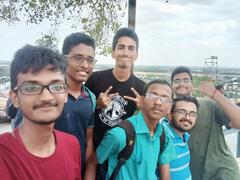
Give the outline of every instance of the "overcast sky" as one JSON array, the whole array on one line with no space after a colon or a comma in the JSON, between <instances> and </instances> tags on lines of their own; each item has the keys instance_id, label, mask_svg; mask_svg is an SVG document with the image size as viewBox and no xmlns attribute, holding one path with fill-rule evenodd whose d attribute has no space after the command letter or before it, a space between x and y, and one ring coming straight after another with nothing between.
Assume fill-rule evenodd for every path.
<instances>
[{"instance_id":1,"label":"overcast sky","mask_svg":"<svg viewBox=\"0 0 240 180\"><path fill-rule=\"evenodd\" d=\"M138 33L140 41L139 56L136 64L141 65L169 65L174 66L178 65L195 66L204 66L205 59L211 56L218 56L220 67L240 67L240 0L168 0L169 2L165 4L165 0L137 0L136 31ZM7 60L11 60L15 51L19 48L26 44L33 44L40 37L42 32L47 32L50 27L46 24L42 24L38 26L21 24L20 23L10 27L0 21L0 61ZM62 30L59 34L60 39L59 48L61 47L64 37L77 30ZM100 63L115 63L108 57L97 57ZM123 20L123 26L127 26L127 16Z\"/></svg>"}]
</instances>

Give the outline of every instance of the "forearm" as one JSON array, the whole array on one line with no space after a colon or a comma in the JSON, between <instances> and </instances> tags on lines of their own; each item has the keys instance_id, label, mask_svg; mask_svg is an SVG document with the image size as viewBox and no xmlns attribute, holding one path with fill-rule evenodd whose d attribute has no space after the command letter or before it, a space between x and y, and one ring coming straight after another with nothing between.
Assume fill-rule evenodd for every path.
<instances>
[{"instance_id":1,"label":"forearm","mask_svg":"<svg viewBox=\"0 0 240 180\"><path fill-rule=\"evenodd\" d=\"M159 166L160 180L170 180L171 179L170 174L170 168L169 164L163 164L165 165L161 165Z\"/></svg>"},{"instance_id":2,"label":"forearm","mask_svg":"<svg viewBox=\"0 0 240 180\"><path fill-rule=\"evenodd\" d=\"M98 163L96 158L96 154L94 152L89 158L88 160L87 160L85 173L84 180L95 180L96 176L96 172L97 164Z\"/></svg>"},{"instance_id":3,"label":"forearm","mask_svg":"<svg viewBox=\"0 0 240 180\"><path fill-rule=\"evenodd\" d=\"M85 159L86 163L87 161L91 155L92 155L94 151L93 138L93 128L88 128L87 131L87 141L86 152Z\"/></svg>"},{"instance_id":4,"label":"forearm","mask_svg":"<svg viewBox=\"0 0 240 180\"><path fill-rule=\"evenodd\" d=\"M224 112L229 118L231 122L229 123L230 127L235 128L240 128L240 118L239 120L240 114L240 107L233 103L220 92L219 91L215 91L214 96L213 94L212 99L216 101L220 106Z\"/></svg>"},{"instance_id":5,"label":"forearm","mask_svg":"<svg viewBox=\"0 0 240 180\"><path fill-rule=\"evenodd\" d=\"M240 128L240 118L239 120L240 114L240 108L236 105L233 103L227 98L219 91L215 88L213 83L210 81L205 81L200 84L200 91L204 94L216 101L230 120L229 126L235 128Z\"/></svg>"}]
</instances>

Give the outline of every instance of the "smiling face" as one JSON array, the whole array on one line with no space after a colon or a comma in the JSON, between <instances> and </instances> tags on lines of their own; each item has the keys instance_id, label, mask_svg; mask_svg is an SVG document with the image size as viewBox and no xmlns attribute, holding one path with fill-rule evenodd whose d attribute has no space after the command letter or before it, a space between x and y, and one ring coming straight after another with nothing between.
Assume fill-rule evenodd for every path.
<instances>
[{"instance_id":1,"label":"smiling face","mask_svg":"<svg viewBox=\"0 0 240 180\"><path fill-rule=\"evenodd\" d=\"M135 41L132 38L125 36L120 38L119 39L117 43L116 47L112 52L112 56L116 61L116 67L118 67L122 69L126 69L126 68L130 69L131 67L131 66L137 58L138 55L137 50L137 45Z\"/></svg>"},{"instance_id":2,"label":"smiling face","mask_svg":"<svg viewBox=\"0 0 240 180\"><path fill-rule=\"evenodd\" d=\"M176 96L181 96L186 95L190 96L191 95L193 86L192 85L192 81L190 75L188 73L182 72L184 73L179 73L175 75L173 79L172 86L174 92Z\"/></svg>"},{"instance_id":3,"label":"smiling face","mask_svg":"<svg viewBox=\"0 0 240 180\"><path fill-rule=\"evenodd\" d=\"M92 63L88 63L86 59L95 59L95 52L93 48L94 47L92 47L82 43L78 45L71 49L70 53L68 55L68 60L67 75L71 80L76 82L78 83L82 83L86 81L91 74L93 70L94 64ZM85 58L85 60L84 60L81 62L77 60L77 57L81 57Z\"/></svg>"},{"instance_id":4,"label":"smiling face","mask_svg":"<svg viewBox=\"0 0 240 180\"><path fill-rule=\"evenodd\" d=\"M171 88L168 85L155 83L149 86L147 90L146 95L145 97L142 97L142 111L146 120L149 121L158 121L163 117L167 115L170 111L171 107L171 102L172 92ZM149 94L152 94L150 97Z\"/></svg>"},{"instance_id":5,"label":"smiling face","mask_svg":"<svg viewBox=\"0 0 240 180\"><path fill-rule=\"evenodd\" d=\"M65 84L65 80L64 75L60 72L52 71L48 67L34 74L30 70L26 73L22 73L18 74L17 79L17 83L18 91L11 90L10 95L12 101L15 107L20 107L23 113L24 121L30 121L37 124L52 124L59 116L67 99L67 92L55 94L51 93L47 88L44 88L41 94L32 95L28 94L27 96L25 91L34 91L33 87L26 89L22 92L20 87L25 84L32 84L47 85L59 83L61 84ZM62 86L54 86L53 91L59 91Z\"/></svg>"},{"instance_id":6,"label":"smiling face","mask_svg":"<svg viewBox=\"0 0 240 180\"><path fill-rule=\"evenodd\" d=\"M170 121L175 130L180 134L182 134L187 131L190 131L194 126L197 118L196 113L197 115L197 109L196 105L193 102L179 101L175 103L177 104L176 105L175 107L172 111L172 117Z\"/></svg>"}]
</instances>

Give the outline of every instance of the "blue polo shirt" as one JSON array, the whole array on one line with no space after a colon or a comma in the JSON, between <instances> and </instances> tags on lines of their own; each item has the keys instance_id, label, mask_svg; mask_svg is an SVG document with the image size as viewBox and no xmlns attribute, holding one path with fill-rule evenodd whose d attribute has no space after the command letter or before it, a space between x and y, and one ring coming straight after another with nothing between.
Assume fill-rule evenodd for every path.
<instances>
[{"instance_id":1,"label":"blue polo shirt","mask_svg":"<svg viewBox=\"0 0 240 180\"><path fill-rule=\"evenodd\" d=\"M163 122L164 126L166 126L170 133L173 140L174 145L176 150L177 156L177 158L171 161L170 164L170 169L171 179L174 180L190 180L192 179L189 165L190 159L190 154L187 142L188 141L190 136L189 133L185 132L183 136L184 137L180 137L171 125L170 123Z\"/></svg>"},{"instance_id":2,"label":"blue polo shirt","mask_svg":"<svg viewBox=\"0 0 240 180\"><path fill-rule=\"evenodd\" d=\"M149 131L149 130L144 120L143 116L141 112L137 113L139 114L133 116L128 119L133 125L135 129L136 135L135 144L133 152L131 156L123 166L121 167L116 179L122 180L131 179L135 180L143 178L147 180L152 180L157 179L155 172L157 164L168 164L171 160L176 158L175 151L171 137L167 130L165 130L166 136L164 146L164 150L162 154L160 154L160 137L162 133L162 126L159 124L157 125L156 130L152 138ZM108 168L106 180L107 178L108 180L117 164L117 157L119 152L122 151L126 144L126 136L125 132L122 128L116 127L107 132L104 138L97 149L96 153L98 162L101 164L108 158Z\"/></svg>"},{"instance_id":3,"label":"blue polo shirt","mask_svg":"<svg viewBox=\"0 0 240 180\"><path fill-rule=\"evenodd\" d=\"M70 94L68 92L68 99L64 106L64 107L63 111L58 119L55 124L54 128L56 129L73 135L76 136L80 144L81 148L82 167L82 171L84 171L85 167L85 161L86 139L86 134L87 128L93 128L94 124L94 116L93 107L94 105L90 95L89 91L86 90L84 86L83 86L81 94L77 99Z\"/></svg>"}]
</instances>

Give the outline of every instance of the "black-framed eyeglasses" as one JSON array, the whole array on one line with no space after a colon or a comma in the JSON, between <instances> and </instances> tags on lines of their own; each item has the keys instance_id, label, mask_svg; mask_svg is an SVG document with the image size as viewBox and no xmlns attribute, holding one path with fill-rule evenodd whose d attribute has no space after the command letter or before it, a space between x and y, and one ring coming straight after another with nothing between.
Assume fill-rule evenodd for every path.
<instances>
[{"instance_id":1,"label":"black-framed eyeglasses","mask_svg":"<svg viewBox=\"0 0 240 180\"><path fill-rule=\"evenodd\" d=\"M92 65L96 64L97 60L93 57L89 56L87 57L83 57L85 56L78 54L76 54L74 55L69 56L67 55L64 56L72 60L76 63L81 64L85 61L89 64L93 64Z\"/></svg>"},{"instance_id":2,"label":"black-framed eyeglasses","mask_svg":"<svg viewBox=\"0 0 240 180\"><path fill-rule=\"evenodd\" d=\"M27 95L38 95L42 93L45 88L48 89L49 92L53 94L57 94L66 93L68 88L68 85L65 83L53 83L48 85L44 85L31 83L25 83L15 87L14 90L16 91L20 91L22 94Z\"/></svg>"},{"instance_id":3,"label":"black-framed eyeglasses","mask_svg":"<svg viewBox=\"0 0 240 180\"><path fill-rule=\"evenodd\" d=\"M180 114L180 116L185 118L186 117L189 115L190 118L193 119L198 118L198 116L197 112L191 111L192 112L187 112L187 110L183 109L177 109L172 112L178 113L179 116Z\"/></svg>"},{"instance_id":4,"label":"black-framed eyeglasses","mask_svg":"<svg viewBox=\"0 0 240 180\"><path fill-rule=\"evenodd\" d=\"M170 103L172 103L172 99L168 97L156 95L156 94L149 92L147 92L145 96L145 98L146 98L150 100L156 101L156 100L160 99L161 103L165 104Z\"/></svg>"},{"instance_id":5,"label":"black-framed eyeglasses","mask_svg":"<svg viewBox=\"0 0 240 180\"><path fill-rule=\"evenodd\" d=\"M183 83L183 84L187 84L191 82L191 79L186 78L182 80L181 79L177 79L173 80L173 84L179 85Z\"/></svg>"}]
</instances>

